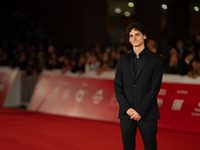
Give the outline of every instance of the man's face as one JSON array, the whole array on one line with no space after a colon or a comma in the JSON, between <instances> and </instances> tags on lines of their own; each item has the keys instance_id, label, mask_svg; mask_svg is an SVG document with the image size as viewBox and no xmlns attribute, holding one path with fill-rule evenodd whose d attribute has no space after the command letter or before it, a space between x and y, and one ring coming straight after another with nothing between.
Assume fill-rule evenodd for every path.
<instances>
[{"instance_id":1,"label":"man's face","mask_svg":"<svg viewBox=\"0 0 200 150\"><path fill-rule=\"evenodd\" d=\"M132 29L130 33L129 34L129 41L133 46L134 47L139 47L143 45L144 45L144 40L146 39L146 35L144 35L138 30Z\"/></svg>"}]
</instances>

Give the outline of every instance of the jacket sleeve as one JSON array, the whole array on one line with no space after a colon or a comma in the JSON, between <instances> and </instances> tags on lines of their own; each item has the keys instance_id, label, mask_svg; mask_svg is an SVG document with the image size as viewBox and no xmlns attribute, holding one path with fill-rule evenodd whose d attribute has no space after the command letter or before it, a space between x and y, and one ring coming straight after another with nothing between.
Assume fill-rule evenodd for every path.
<instances>
[{"instance_id":1,"label":"jacket sleeve","mask_svg":"<svg viewBox=\"0 0 200 150\"><path fill-rule=\"evenodd\" d=\"M163 61L161 57L160 58L156 63L156 67L155 65L154 69L151 82L150 85L151 83L151 88L149 92L147 93L142 101L142 103L135 109L137 113L138 113L142 116L144 116L155 103L155 101L157 98L157 96L159 92L162 81L163 69Z\"/></svg>"},{"instance_id":2,"label":"jacket sleeve","mask_svg":"<svg viewBox=\"0 0 200 150\"><path fill-rule=\"evenodd\" d=\"M131 106L127 99L126 99L123 88L123 77L121 67L121 59L120 59L117 65L117 70L115 75L114 84L115 95L117 100L120 107L120 111L121 109L122 113L126 113L126 112L130 107L131 109Z\"/></svg>"}]
</instances>

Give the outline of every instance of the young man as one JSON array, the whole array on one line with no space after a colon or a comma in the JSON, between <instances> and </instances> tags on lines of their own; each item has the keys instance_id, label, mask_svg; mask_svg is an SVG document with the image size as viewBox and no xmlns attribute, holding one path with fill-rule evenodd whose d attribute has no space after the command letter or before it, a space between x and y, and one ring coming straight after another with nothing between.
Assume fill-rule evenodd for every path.
<instances>
[{"instance_id":1,"label":"young man","mask_svg":"<svg viewBox=\"0 0 200 150\"><path fill-rule=\"evenodd\" d=\"M120 107L118 118L120 119L120 121L124 150L135 150L135 138L137 126L138 127L142 136L143 141L145 150L157 150L157 143L156 139L157 129L157 121L160 117L159 112L157 101L157 95L158 95L162 80L163 68L163 60L159 55L152 52L145 47L145 40L147 37L145 29L141 23L135 22L137 23L130 24L128 28L128 33L129 41L133 47L133 51L128 54L121 57L118 63L114 81L114 86L116 98Z\"/></svg>"}]
</instances>

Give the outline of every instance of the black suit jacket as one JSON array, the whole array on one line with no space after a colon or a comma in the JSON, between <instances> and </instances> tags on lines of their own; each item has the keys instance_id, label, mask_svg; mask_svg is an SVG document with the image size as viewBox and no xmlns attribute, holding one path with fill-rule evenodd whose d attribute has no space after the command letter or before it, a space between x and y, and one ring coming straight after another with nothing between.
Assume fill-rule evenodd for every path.
<instances>
[{"instance_id":1,"label":"black suit jacket","mask_svg":"<svg viewBox=\"0 0 200 150\"><path fill-rule=\"evenodd\" d=\"M161 56L152 52L147 49L146 48L147 52L141 57L140 67L138 70L136 75L135 76L134 67L133 54L132 52L128 54L121 57L118 63L114 81L114 87L116 98L120 107L118 118L121 119L127 119L131 118L127 115L126 111L130 108L134 109L141 115L143 120L154 119L158 119L160 118L159 113L159 111L157 103L157 97L161 84L162 80L163 68L163 61L161 57Z\"/></svg>"}]
</instances>

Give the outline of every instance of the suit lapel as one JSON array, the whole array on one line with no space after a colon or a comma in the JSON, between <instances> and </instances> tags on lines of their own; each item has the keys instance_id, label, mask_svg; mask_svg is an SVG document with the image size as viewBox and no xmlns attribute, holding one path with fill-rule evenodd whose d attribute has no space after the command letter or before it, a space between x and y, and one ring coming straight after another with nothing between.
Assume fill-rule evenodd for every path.
<instances>
[{"instance_id":1,"label":"suit lapel","mask_svg":"<svg viewBox=\"0 0 200 150\"><path fill-rule=\"evenodd\" d=\"M133 76L133 80L135 77L135 71L133 58L133 54L131 51L128 55L128 61L129 67L131 74Z\"/></svg>"},{"instance_id":2,"label":"suit lapel","mask_svg":"<svg viewBox=\"0 0 200 150\"><path fill-rule=\"evenodd\" d=\"M148 51L143 57L140 63L140 67L138 69L137 73L135 77L135 81L143 69L145 65L145 63L146 65L148 58L149 60L150 54Z\"/></svg>"}]
</instances>

